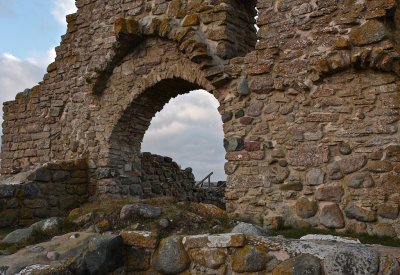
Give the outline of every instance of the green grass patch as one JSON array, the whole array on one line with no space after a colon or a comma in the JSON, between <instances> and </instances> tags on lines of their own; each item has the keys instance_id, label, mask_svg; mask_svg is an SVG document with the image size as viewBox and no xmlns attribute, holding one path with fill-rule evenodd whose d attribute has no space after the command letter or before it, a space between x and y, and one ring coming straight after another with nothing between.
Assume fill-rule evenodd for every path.
<instances>
[{"instance_id":1,"label":"green grass patch","mask_svg":"<svg viewBox=\"0 0 400 275\"><path fill-rule=\"evenodd\" d=\"M396 238L378 236L374 235L369 235L365 233L341 232L337 232L333 230L313 228L287 228L279 230L271 230L270 233L273 236L281 235L285 237L285 238L298 239L304 236L309 234L330 235L348 238L354 238L359 239L361 243L366 244L377 244L387 246L396 247L400 247L400 239Z\"/></svg>"}]
</instances>

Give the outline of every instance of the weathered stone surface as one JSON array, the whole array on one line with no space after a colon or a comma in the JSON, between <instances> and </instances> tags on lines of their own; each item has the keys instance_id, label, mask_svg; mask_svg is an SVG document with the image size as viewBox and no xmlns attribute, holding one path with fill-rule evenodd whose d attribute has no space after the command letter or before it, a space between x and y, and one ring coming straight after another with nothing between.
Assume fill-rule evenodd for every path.
<instances>
[{"instance_id":1,"label":"weathered stone surface","mask_svg":"<svg viewBox=\"0 0 400 275\"><path fill-rule=\"evenodd\" d=\"M305 254L303 254L296 257L294 262L293 271L293 275L308 274L316 275L321 274L322 268L320 262L318 258L314 256Z\"/></svg>"},{"instance_id":2,"label":"weathered stone surface","mask_svg":"<svg viewBox=\"0 0 400 275\"><path fill-rule=\"evenodd\" d=\"M315 198L320 201L325 201L340 202L344 194L344 190L341 186L329 185L325 185L318 188L315 193Z\"/></svg>"},{"instance_id":3,"label":"weathered stone surface","mask_svg":"<svg viewBox=\"0 0 400 275\"><path fill-rule=\"evenodd\" d=\"M301 191L303 190L303 186L302 182L298 181L294 181L292 182L286 183L282 185L280 185L279 189L282 191Z\"/></svg>"},{"instance_id":4,"label":"weathered stone surface","mask_svg":"<svg viewBox=\"0 0 400 275\"><path fill-rule=\"evenodd\" d=\"M373 161L368 164L369 171L370 171L373 173L381 173L390 172L393 168L392 164L388 161Z\"/></svg>"},{"instance_id":5,"label":"weathered stone surface","mask_svg":"<svg viewBox=\"0 0 400 275\"><path fill-rule=\"evenodd\" d=\"M341 237L330 235L323 235L313 234L309 234L300 238L300 240L305 240L324 241L331 241L344 243L357 244L361 244L361 243L358 239L354 239L345 237Z\"/></svg>"},{"instance_id":6,"label":"weathered stone surface","mask_svg":"<svg viewBox=\"0 0 400 275\"><path fill-rule=\"evenodd\" d=\"M63 265L51 266L53 265L46 265L34 264L23 269L17 274L22 275L48 275L55 274L72 275L71 271L69 271L68 267Z\"/></svg>"},{"instance_id":7,"label":"weathered stone surface","mask_svg":"<svg viewBox=\"0 0 400 275\"><path fill-rule=\"evenodd\" d=\"M182 237L171 237L161 240L159 246L155 252L152 257L152 264L155 269L160 272L164 274L174 274L182 272L186 270L189 266L190 260L182 244Z\"/></svg>"},{"instance_id":8,"label":"weathered stone surface","mask_svg":"<svg viewBox=\"0 0 400 275\"><path fill-rule=\"evenodd\" d=\"M152 218L158 218L161 214L161 209L157 207L152 206L143 204L134 204L130 205L125 205L121 210L120 214L120 218L124 220L135 217Z\"/></svg>"},{"instance_id":9,"label":"weathered stone surface","mask_svg":"<svg viewBox=\"0 0 400 275\"><path fill-rule=\"evenodd\" d=\"M261 115L261 112L263 107L263 103L259 101L251 103L247 110L247 115L251 117L257 117Z\"/></svg>"},{"instance_id":10,"label":"weathered stone surface","mask_svg":"<svg viewBox=\"0 0 400 275\"><path fill-rule=\"evenodd\" d=\"M124 244L136 247L149 248L155 248L157 244L157 237L154 233L145 231L122 231L120 234L122 238Z\"/></svg>"},{"instance_id":11,"label":"weathered stone surface","mask_svg":"<svg viewBox=\"0 0 400 275\"><path fill-rule=\"evenodd\" d=\"M47 182L51 180L51 174L49 170L45 168L39 168L32 174L27 178L30 180L43 182Z\"/></svg>"},{"instance_id":12,"label":"weathered stone surface","mask_svg":"<svg viewBox=\"0 0 400 275\"><path fill-rule=\"evenodd\" d=\"M52 218L46 219L33 224L29 227L31 228L35 231L44 233L49 234L53 234L55 235L61 227L62 219L58 217L54 217Z\"/></svg>"},{"instance_id":13,"label":"weathered stone surface","mask_svg":"<svg viewBox=\"0 0 400 275\"><path fill-rule=\"evenodd\" d=\"M242 95L244 96L249 94L249 90L248 81L247 79L241 79L238 84L237 89L238 94Z\"/></svg>"},{"instance_id":14,"label":"weathered stone surface","mask_svg":"<svg viewBox=\"0 0 400 275\"><path fill-rule=\"evenodd\" d=\"M399 162L400 160L400 146L398 145L391 145L386 148L386 159L392 162Z\"/></svg>"},{"instance_id":15,"label":"weathered stone surface","mask_svg":"<svg viewBox=\"0 0 400 275\"><path fill-rule=\"evenodd\" d=\"M282 183L289 177L290 171L287 167L283 167L279 165L271 165L267 167L266 167L260 171L261 175L265 175L266 180L271 184L280 184Z\"/></svg>"},{"instance_id":16,"label":"weathered stone surface","mask_svg":"<svg viewBox=\"0 0 400 275\"><path fill-rule=\"evenodd\" d=\"M381 257L380 258L379 270L378 274L381 275L391 275L400 274L400 267L399 263L395 257L390 255L391 256Z\"/></svg>"},{"instance_id":17,"label":"weathered stone surface","mask_svg":"<svg viewBox=\"0 0 400 275\"><path fill-rule=\"evenodd\" d=\"M365 222L372 222L376 220L376 214L374 211L363 208L358 206L354 204L351 204L346 207L344 213L345 211L346 216L351 219L354 219Z\"/></svg>"},{"instance_id":18,"label":"weathered stone surface","mask_svg":"<svg viewBox=\"0 0 400 275\"><path fill-rule=\"evenodd\" d=\"M349 221L346 227L346 228L349 232L360 233L366 233L367 231L367 227L366 223L354 220L350 220L352 221Z\"/></svg>"},{"instance_id":19,"label":"weathered stone surface","mask_svg":"<svg viewBox=\"0 0 400 275\"><path fill-rule=\"evenodd\" d=\"M68 233L68 234L56 237L47 242L32 246L26 247L11 255L0 257L0 266L3 270L7 270L6 274L16 274L26 267L39 264L44 265L63 265L67 261L73 265L81 260L82 256L88 248L89 243L95 238L100 236L99 234L80 232L78 233ZM58 260L52 261L47 258L48 251L51 251L59 253ZM104 271L96 274L105 274L108 270L104 269ZM121 256L118 251L114 252L117 256ZM49 273L52 274L65 274L63 273ZM99 256L99 264L102 259ZM38 273L42 275L46 273Z\"/></svg>"},{"instance_id":20,"label":"weathered stone surface","mask_svg":"<svg viewBox=\"0 0 400 275\"><path fill-rule=\"evenodd\" d=\"M227 253L226 249L220 248L202 248L198 249L191 249L189 253L191 260L196 264L198 264L205 267L213 269L217 269L221 266L226 263Z\"/></svg>"},{"instance_id":21,"label":"weathered stone surface","mask_svg":"<svg viewBox=\"0 0 400 275\"><path fill-rule=\"evenodd\" d=\"M360 156L358 157L348 157L343 159L338 162L341 170L344 174L349 174L355 172L359 170L365 166L367 162L367 160L364 156Z\"/></svg>"},{"instance_id":22,"label":"weathered stone surface","mask_svg":"<svg viewBox=\"0 0 400 275\"><path fill-rule=\"evenodd\" d=\"M329 179L335 180L339 180L343 178L343 174L338 163L336 162L334 162L327 165L327 173L329 177Z\"/></svg>"},{"instance_id":23,"label":"weathered stone surface","mask_svg":"<svg viewBox=\"0 0 400 275\"><path fill-rule=\"evenodd\" d=\"M225 211L222 209L216 206L216 205L204 203L191 203L190 208L192 211L201 215L204 216L211 218L224 218L226 215Z\"/></svg>"},{"instance_id":24,"label":"weathered stone surface","mask_svg":"<svg viewBox=\"0 0 400 275\"><path fill-rule=\"evenodd\" d=\"M328 161L328 150L323 147L312 146L308 145L306 146L300 146L294 149L287 152L287 160L290 165L297 166L317 166L322 164Z\"/></svg>"},{"instance_id":25,"label":"weathered stone surface","mask_svg":"<svg viewBox=\"0 0 400 275\"><path fill-rule=\"evenodd\" d=\"M192 15L188 15L183 19L182 24L183 27L194 26L198 25L200 23L199 18L197 14L190 14Z\"/></svg>"},{"instance_id":26,"label":"weathered stone surface","mask_svg":"<svg viewBox=\"0 0 400 275\"><path fill-rule=\"evenodd\" d=\"M81 274L106 274L114 270L123 265L123 244L122 239L120 236L109 234L104 234L104 235L92 237L89 241L88 245L88 249L74 262L72 268L73 272Z\"/></svg>"},{"instance_id":27,"label":"weathered stone surface","mask_svg":"<svg viewBox=\"0 0 400 275\"><path fill-rule=\"evenodd\" d=\"M205 199L192 190L193 179L187 173L178 173L176 178L150 165L146 167L141 159L140 145L153 117L171 98L202 88L213 94L218 101L225 137L240 137L248 147L227 153L228 192L227 209L231 214L281 216L293 221L296 211L285 212L300 195L300 182L304 184L302 194L312 198L317 186L330 183L343 185L347 194L345 204L362 202L373 207L384 202L388 194L398 194L399 120L399 60L394 35L398 28L395 1L277 1L274 6L271 1L155 1L83 1L77 1L78 13L67 16L68 30L57 50L57 56L40 84L17 95L15 100L4 104L4 127L1 152L1 174L8 176L48 162L47 172L29 184L15 181L14 190L0 193L15 200L1 202L1 226L16 222L33 222L55 209L60 209L59 216L86 200L89 192L102 197L172 195L181 200ZM55 160L82 158L90 167L90 173L85 173L86 167L53 164ZM321 174L307 175L313 167L327 173L321 184ZM368 178L352 178L353 174L369 172L375 184ZM283 156L274 157L273 149L284 151ZM259 31L254 26L257 4ZM259 214L267 208L269 213Z\"/></svg>"},{"instance_id":28,"label":"weathered stone surface","mask_svg":"<svg viewBox=\"0 0 400 275\"><path fill-rule=\"evenodd\" d=\"M367 248L363 248L359 247L356 249L351 246L347 246L349 247L344 247L338 251L332 251L325 257L324 262L324 271L328 274L355 274L359 275L364 274L374 274L378 271L379 265L379 258L376 252L374 252Z\"/></svg>"},{"instance_id":29,"label":"weathered stone surface","mask_svg":"<svg viewBox=\"0 0 400 275\"><path fill-rule=\"evenodd\" d=\"M299 217L306 219L314 216L316 213L318 209L318 206L316 202L308 200L306 197L302 197L296 201L296 212Z\"/></svg>"},{"instance_id":30,"label":"weathered stone surface","mask_svg":"<svg viewBox=\"0 0 400 275\"><path fill-rule=\"evenodd\" d=\"M223 114L222 113L222 117L221 115L223 123L225 123L229 121L233 118L233 113L231 112L227 112Z\"/></svg>"},{"instance_id":31,"label":"weathered stone surface","mask_svg":"<svg viewBox=\"0 0 400 275\"><path fill-rule=\"evenodd\" d=\"M228 234L210 235L202 235L190 236L184 237L182 242L186 249L205 247L216 248L243 247L246 239L244 234L238 233L226 233Z\"/></svg>"},{"instance_id":32,"label":"weathered stone surface","mask_svg":"<svg viewBox=\"0 0 400 275\"><path fill-rule=\"evenodd\" d=\"M370 174L366 172L361 172L356 174L355 174L348 180L347 185L348 187L355 188L369 188L374 186L374 181Z\"/></svg>"},{"instance_id":33,"label":"weathered stone surface","mask_svg":"<svg viewBox=\"0 0 400 275\"><path fill-rule=\"evenodd\" d=\"M26 242L31 238L33 237L34 230L31 228L26 228L22 229L18 229L12 232L5 236L1 242L4 244L21 244Z\"/></svg>"},{"instance_id":34,"label":"weathered stone surface","mask_svg":"<svg viewBox=\"0 0 400 275\"><path fill-rule=\"evenodd\" d=\"M268 217L268 216L263 218L263 227L272 230L278 230L283 228L284 224L284 220L282 216L272 216Z\"/></svg>"},{"instance_id":35,"label":"weathered stone surface","mask_svg":"<svg viewBox=\"0 0 400 275\"><path fill-rule=\"evenodd\" d=\"M391 219L395 219L398 217L399 213L399 206L396 204L386 203L384 204L378 205L377 210L378 215L381 217Z\"/></svg>"},{"instance_id":36,"label":"weathered stone surface","mask_svg":"<svg viewBox=\"0 0 400 275\"><path fill-rule=\"evenodd\" d=\"M322 206L320 212L319 220L321 224L328 228L343 228L345 225L343 214L338 205L333 203L329 203Z\"/></svg>"},{"instance_id":37,"label":"weathered stone surface","mask_svg":"<svg viewBox=\"0 0 400 275\"><path fill-rule=\"evenodd\" d=\"M361 46L381 41L383 39L386 37L386 31L385 27L382 22L381 22L377 20L369 20L359 27L353 29L349 36L351 43L357 46Z\"/></svg>"},{"instance_id":38,"label":"weathered stone surface","mask_svg":"<svg viewBox=\"0 0 400 275\"><path fill-rule=\"evenodd\" d=\"M236 272L256 272L261 271L265 269L268 258L267 252L261 247L255 246L245 246L245 247L237 249L234 253L231 258L232 264L232 270Z\"/></svg>"},{"instance_id":39,"label":"weathered stone surface","mask_svg":"<svg viewBox=\"0 0 400 275\"><path fill-rule=\"evenodd\" d=\"M378 236L392 237L393 238L397 236L397 234L395 230L391 224L381 223L374 225L373 230L374 233Z\"/></svg>"},{"instance_id":40,"label":"weathered stone surface","mask_svg":"<svg viewBox=\"0 0 400 275\"><path fill-rule=\"evenodd\" d=\"M18 210L16 209L8 209L2 211L2 217L0 220L0 226L3 227L9 226L13 225L16 220L17 220L18 216Z\"/></svg>"},{"instance_id":41,"label":"weathered stone surface","mask_svg":"<svg viewBox=\"0 0 400 275\"><path fill-rule=\"evenodd\" d=\"M149 269L151 265L150 266L151 255L151 251L147 250L143 248L132 247L128 247L126 251L126 259L127 271L132 272L145 271Z\"/></svg>"},{"instance_id":42,"label":"weathered stone surface","mask_svg":"<svg viewBox=\"0 0 400 275\"><path fill-rule=\"evenodd\" d=\"M276 267L273 272L274 275L283 274L309 274L316 275L321 274L322 267L318 259L314 256L307 254L302 254L294 258L289 259L283 262Z\"/></svg>"},{"instance_id":43,"label":"weathered stone surface","mask_svg":"<svg viewBox=\"0 0 400 275\"><path fill-rule=\"evenodd\" d=\"M224 141L224 147L227 153L228 152L239 151L243 149L244 147L244 143L243 139L239 138L232 137L230 138L225 138Z\"/></svg>"},{"instance_id":44,"label":"weathered stone surface","mask_svg":"<svg viewBox=\"0 0 400 275\"><path fill-rule=\"evenodd\" d=\"M234 227L231 231L231 233L241 233L250 236L268 236L268 232L266 230L259 226L243 222L240 222L239 224Z\"/></svg>"},{"instance_id":45,"label":"weathered stone surface","mask_svg":"<svg viewBox=\"0 0 400 275\"><path fill-rule=\"evenodd\" d=\"M14 194L15 189L12 185L8 184L0 184L0 198L8 198L13 196Z\"/></svg>"},{"instance_id":46,"label":"weathered stone surface","mask_svg":"<svg viewBox=\"0 0 400 275\"><path fill-rule=\"evenodd\" d=\"M313 168L309 170L306 175L306 183L307 185L316 186L322 184L324 181L325 176L325 172L318 168Z\"/></svg>"}]
</instances>

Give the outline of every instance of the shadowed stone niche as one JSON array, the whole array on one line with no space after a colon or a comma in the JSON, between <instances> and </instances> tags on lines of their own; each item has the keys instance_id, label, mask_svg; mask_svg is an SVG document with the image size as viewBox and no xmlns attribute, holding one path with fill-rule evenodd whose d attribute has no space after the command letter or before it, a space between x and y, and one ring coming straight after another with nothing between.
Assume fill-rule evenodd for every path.
<instances>
[{"instance_id":1,"label":"shadowed stone niche","mask_svg":"<svg viewBox=\"0 0 400 275\"><path fill-rule=\"evenodd\" d=\"M56 160L86 159L88 166L88 190L91 195L106 196L127 196L131 185L139 181L141 176L140 143L152 117L173 97L200 88L207 90L219 101L225 139L227 186L225 195L227 211L233 215L250 217L269 228L285 226L329 228L364 232L381 235L399 236L400 173L399 96L400 55L398 50L399 16L398 1L359 1L355 0L309 1L180 0L119 1L77 0L78 13L67 16L68 30L62 39L55 62L50 65L41 84L17 95L15 100L5 103L1 159L1 174L14 174L34 165ZM260 29L256 33L255 22Z\"/></svg>"}]
</instances>

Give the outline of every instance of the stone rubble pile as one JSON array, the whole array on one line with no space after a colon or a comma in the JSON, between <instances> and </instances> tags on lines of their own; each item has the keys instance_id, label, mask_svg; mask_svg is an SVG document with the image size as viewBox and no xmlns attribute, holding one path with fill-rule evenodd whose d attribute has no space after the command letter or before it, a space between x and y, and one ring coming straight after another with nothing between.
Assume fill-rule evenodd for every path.
<instances>
[{"instance_id":1,"label":"stone rubble pile","mask_svg":"<svg viewBox=\"0 0 400 275\"><path fill-rule=\"evenodd\" d=\"M223 122L227 181L226 199L228 212L264 221L264 227L286 226L327 228L390 236L400 236L400 176L399 93L400 57L398 38L400 8L396 0L326 0L316 1L294 0L147 0L106 1L102 0L76 0L77 12L67 17L68 29L56 51L57 57L49 67L41 84L18 94L15 100L5 103L0 173L13 174L33 164L42 164L52 160L87 158L89 166L89 190L103 197L122 197L137 192L169 193L174 191L160 187L164 179L155 180L155 186L137 186L131 191L129 186L140 182L141 143L153 117L172 98L203 87L220 102L219 110ZM9 216L15 215L15 210L9 209ZM185 191L182 196L193 196Z\"/></svg>"},{"instance_id":2,"label":"stone rubble pile","mask_svg":"<svg viewBox=\"0 0 400 275\"><path fill-rule=\"evenodd\" d=\"M267 237L237 233L214 235L172 236L158 241L158 237L151 232L141 231L123 231L118 234L77 232L55 237L52 240L27 247L12 255L0 256L0 273L5 275L14 274L125 274L265 274L280 275L284 274L347 275L395 275L400 273L400 266L398 260L400 253L400 249L392 249L389 254L381 247L343 242L339 239L329 240L292 240L274 237Z\"/></svg>"}]
</instances>

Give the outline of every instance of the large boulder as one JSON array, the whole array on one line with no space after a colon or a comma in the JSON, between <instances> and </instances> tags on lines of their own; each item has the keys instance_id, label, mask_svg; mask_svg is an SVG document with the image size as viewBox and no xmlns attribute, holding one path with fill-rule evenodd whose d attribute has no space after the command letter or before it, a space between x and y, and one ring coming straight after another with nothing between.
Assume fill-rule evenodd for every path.
<instances>
[{"instance_id":1,"label":"large boulder","mask_svg":"<svg viewBox=\"0 0 400 275\"><path fill-rule=\"evenodd\" d=\"M236 272L256 272L261 271L265 269L269 258L266 250L261 247L255 246L246 246L235 250L235 251L231 258L232 264L232 270Z\"/></svg>"},{"instance_id":2,"label":"large boulder","mask_svg":"<svg viewBox=\"0 0 400 275\"><path fill-rule=\"evenodd\" d=\"M332 241L328 241L318 240L314 241L310 240L299 240L277 239L273 240L275 246L280 247L282 254L285 252L289 255L309 254L319 258L325 274L350 274L354 275L377 274L379 267L379 257L378 253L369 247L361 244L355 244ZM292 273L285 273L274 273L277 274L294 274ZM294 263L292 263L293 268Z\"/></svg>"},{"instance_id":3,"label":"large boulder","mask_svg":"<svg viewBox=\"0 0 400 275\"><path fill-rule=\"evenodd\" d=\"M18 229L13 231L4 237L4 238L1 242L4 244L21 244L26 242L33 237L34 232L32 228L26 228L22 229Z\"/></svg>"},{"instance_id":4,"label":"large boulder","mask_svg":"<svg viewBox=\"0 0 400 275\"><path fill-rule=\"evenodd\" d=\"M158 248L153 255L152 260L152 264L155 269L163 274L176 274L184 271L188 268L190 264L190 260L182 244L182 237L177 236L174 236L161 240Z\"/></svg>"},{"instance_id":5,"label":"large boulder","mask_svg":"<svg viewBox=\"0 0 400 275\"><path fill-rule=\"evenodd\" d=\"M320 275L322 268L320 262L318 258L312 255L306 254L301 254L298 256L284 261L277 266L273 271L273 275L284 275L288 274L299 275L307 274L312 275Z\"/></svg>"},{"instance_id":6,"label":"large boulder","mask_svg":"<svg viewBox=\"0 0 400 275\"><path fill-rule=\"evenodd\" d=\"M49 234L54 234L58 232L61 226L62 220L61 218L57 217L53 217L34 223L29 227L35 231L44 233Z\"/></svg>"},{"instance_id":7,"label":"large boulder","mask_svg":"<svg viewBox=\"0 0 400 275\"><path fill-rule=\"evenodd\" d=\"M17 274L22 270L26 269L23 274L46 274L48 273L40 273L42 267L46 267L50 271L56 267L62 270L67 266L73 274L106 274L115 270L123 264L123 255L124 247L120 236L108 234L102 235L94 233L78 232L73 232L61 236L53 237L50 241L31 246L27 246L14 254L0 257L0 271L6 275ZM29 273L25 273L34 268L41 266L36 272ZM67 273L50 273L49 274L68 274Z\"/></svg>"},{"instance_id":8,"label":"large boulder","mask_svg":"<svg viewBox=\"0 0 400 275\"><path fill-rule=\"evenodd\" d=\"M231 232L232 233L241 233L250 236L268 236L268 232L266 230L259 226L247 223L241 222L233 228Z\"/></svg>"},{"instance_id":9,"label":"large boulder","mask_svg":"<svg viewBox=\"0 0 400 275\"><path fill-rule=\"evenodd\" d=\"M375 274L378 272L379 264L379 258L377 253L365 247L348 245L349 246L344 246L339 249L332 249L326 256L324 260L324 269L327 274L351 274L358 275L371 274Z\"/></svg>"},{"instance_id":10,"label":"large boulder","mask_svg":"<svg viewBox=\"0 0 400 275\"><path fill-rule=\"evenodd\" d=\"M100 236L95 236L90 239L88 245L87 250L85 250L82 256L75 261L71 268L74 273L79 274L106 274L114 270L123 265L123 252L124 248L123 243L121 236L109 234L105 234Z\"/></svg>"},{"instance_id":11,"label":"large boulder","mask_svg":"<svg viewBox=\"0 0 400 275\"><path fill-rule=\"evenodd\" d=\"M195 248L190 250L190 257L192 260L192 262L196 264L204 267L213 269L217 269L223 265L226 261L227 253L226 249L222 248L210 248L204 247L206 248Z\"/></svg>"},{"instance_id":12,"label":"large boulder","mask_svg":"<svg viewBox=\"0 0 400 275\"><path fill-rule=\"evenodd\" d=\"M121 210L120 215L121 220L125 220L136 217L151 218L158 218L161 214L161 208L152 206L151 205L141 204L133 204L129 205L125 205Z\"/></svg>"}]
</instances>

